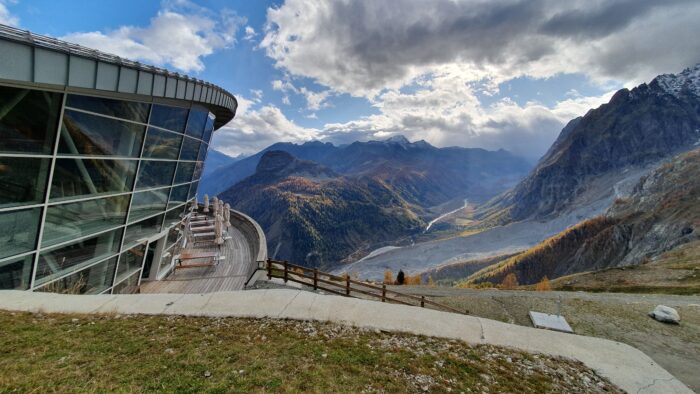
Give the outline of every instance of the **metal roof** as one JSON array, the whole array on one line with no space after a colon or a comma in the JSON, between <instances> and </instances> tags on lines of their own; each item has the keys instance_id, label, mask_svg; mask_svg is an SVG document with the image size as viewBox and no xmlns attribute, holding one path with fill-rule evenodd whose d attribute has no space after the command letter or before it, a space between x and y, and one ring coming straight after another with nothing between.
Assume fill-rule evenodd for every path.
<instances>
[{"instance_id":1,"label":"metal roof","mask_svg":"<svg viewBox=\"0 0 700 394\"><path fill-rule=\"evenodd\" d=\"M174 72L50 37L0 24L0 80L40 85L59 85L69 91L83 91L92 89L98 92L111 92L123 95L150 96L149 98L164 98L184 101L203 105L216 115L216 130L227 123L235 116L238 104L236 99L231 93L211 83Z\"/></svg>"}]
</instances>

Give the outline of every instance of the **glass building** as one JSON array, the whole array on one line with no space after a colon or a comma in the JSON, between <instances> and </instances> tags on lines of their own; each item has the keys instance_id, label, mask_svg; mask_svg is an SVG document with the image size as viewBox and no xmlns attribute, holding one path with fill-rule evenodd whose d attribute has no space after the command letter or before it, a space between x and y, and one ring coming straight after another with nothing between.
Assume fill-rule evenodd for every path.
<instances>
[{"instance_id":1,"label":"glass building","mask_svg":"<svg viewBox=\"0 0 700 394\"><path fill-rule=\"evenodd\" d=\"M195 196L212 133L234 117L237 106L235 98L223 89L202 81L46 37L0 25L0 289L13 289L88 294L133 292L143 280L158 280L173 270L172 260L181 239L179 224Z\"/></svg>"}]
</instances>

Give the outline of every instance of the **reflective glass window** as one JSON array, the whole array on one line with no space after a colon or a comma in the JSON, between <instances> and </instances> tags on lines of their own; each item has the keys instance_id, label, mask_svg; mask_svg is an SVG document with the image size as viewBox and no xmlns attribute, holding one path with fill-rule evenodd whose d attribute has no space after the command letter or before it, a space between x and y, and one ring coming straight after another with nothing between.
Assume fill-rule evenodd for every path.
<instances>
[{"instance_id":1,"label":"reflective glass window","mask_svg":"<svg viewBox=\"0 0 700 394\"><path fill-rule=\"evenodd\" d=\"M173 187L169 200L168 205L168 209L173 208L171 207L177 206L186 202L189 189L190 185L186 184Z\"/></svg>"},{"instance_id":2,"label":"reflective glass window","mask_svg":"<svg viewBox=\"0 0 700 394\"><path fill-rule=\"evenodd\" d=\"M210 113L208 116L207 122L206 123L202 140L208 144L210 141L214 128L214 123L215 119L214 115Z\"/></svg>"},{"instance_id":3,"label":"reflective glass window","mask_svg":"<svg viewBox=\"0 0 700 394\"><path fill-rule=\"evenodd\" d=\"M0 208L5 208L15 206L30 204L43 203L44 199L48 173L50 168L50 159L44 159L25 157L0 157Z\"/></svg>"},{"instance_id":4,"label":"reflective glass window","mask_svg":"<svg viewBox=\"0 0 700 394\"><path fill-rule=\"evenodd\" d=\"M174 184L178 184L182 183L191 182L193 173L196 163L192 162L179 162L176 173L175 178Z\"/></svg>"},{"instance_id":5,"label":"reflective glass window","mask_svg":"<svg viewBox=\"0 0 700 394\"><path fill-rule=\"evenodd\" d=\"M121 253L119 262L116 282L119 282L129 276L139 272L142 266L146 249L146 244L138 244Z\"/></svg>"},{"instance_id":6,"label":"reflective glass window","mask_svg":"<svg viewBox=\"0 0 700 394\"><path fill-rule=\"evenodd\" d=\"M61 135L58 150L59 154L97 156L112 156L135 157L139 156L145 132L145 126L141 125L65 109L61 129Z\"/></svg>"},{"instance_id":7,"label":"reflective glass window","mask_svg":"<svg viewBox=\"0 0 700 394\"><path fill-rule=\"evenodd\" d=\"M177 160L179 153L180 147L183 137L182 135L150 127L147 133L146 141L144 145L144 151L142 156L145 158L156 158Z\"/></svg>"},{"instance_id":8,"label":"reflective glass window","mask_svg":"<svg viewBox=\"0 0 700 394\"><path fill-rule=\"evenodd\" d=\"M149 123L151 125L182 133L184 132L189 110L185 108L165 106L163 105L153 105L153 107Z\"/></svg>"},{"instance_id":9,"label":"reflective glass window","mask_svg":"<svg viewBox=\"0 0 700 394\"><path fill-rule=\"evenodd\" d=\"M57 128L62 98L62 94L36 90L21 89L1 86L0 91L0 152L36 153L43 154L52 154Z\"/></svg>"},{"instance_id":10,"label":"reflective glass window","mask_svg":"<svg viewBox=\"0 0 700 394\"><path fill-rule=\"evenodd\" d=\"M108 198L89 200L72 203L50 206L47 210L42 239L42 248L85 236L104 230L116 227L125 223L130 195L123 195Z\"/></svg>"},{"instance_id":11,"label":"reflective glass window","mask_svg":"<svg viewBox=\"0 0 700 394\"><path fill-rule=\"evenodd\" d=\"M200 141L190 138L185 138L183 142L183 146L181 150L180 156L180 160L193 161L197 160L200 145Z\"/></svg>"},{"instance_id":12,"label":"reflective glass window","mask_svg":"<svg viewBox=\"0 0 700 394\"><path fill-rule=\"evenodd\" d=\"M195 197L197 192L198 186L198 181L190 184L190 189L188 195L188 200L189 200Z\"/></svg>"},{"instance_id":13,"label":"reflective glass window","mask_svg":"<svg viewBox=\"0 0 700 394\"><path fill-rule=\"evenodd\" d=\"M114 257L57 280L37 289L37 291L67 294L98 294L109 288L112 284L114 277L116 267L117 257Z\"/></svg>"},{"instance_id":14,"label":"reflective glass window","mask_svg":"<svg viewBox=\"0 0 700 394\"><path fill-rule=\"evenodd\" d=\"M204 130L208 117L208 111L204 110L196 109L191 109L190 114L187 125L186 134L196 138L201 139L203 134Z\"/></svg>"},{"instance_id":15,"label":"reflective glass window","mask_svg":"<svg viewBox=\"0 0 700 394\"><path fill-rule=\"evenodd\" d=\"M113 231L108 232L64 246L41 252L37 268L36 279L36 284L43 284L55 278L80 269L93 263L103 259L118 252L122 233L122 229L118 229Z\"/></svg>"},{"instance_id":16,"label":"reflective glass window","mask_svg":"<svg viewBox=\"0 0 700 394\"><path fill-rule=\"evenodd\" d=\"M127 279L114 286L113 290L113 294L131 294L135 293L138 289L138 285L139 277L138 273L131 276Z\"/></svg>"},{"instance_id":17,"label":"reflective glass window","mask_svg":"<svg viewBox=\"0 0 700 394\"><path fill-rule=\"evenodd\" d=\"M164 189L146 191L135 193L132 198L132 202L129 217L129 222L132 223L148 216L154 215L165 211L169 193L169 187Z\"/></svg>"},{"instance_id":18,"label":"reflective glass window","mask_svg":"<svg viewBox=\"0 0 700 394\"><path fill-rule=\"evenodd\" d=\"M201 143L197 159L199 161L205 161L207 153L208 147L209 146L205 143Z\"/></svg>"},{"instance_id":19,"label":"reflective glass window","mask_svg":"<svg viewBox=\"0 0 700 394\"><path fill-rule=\"evenodd\" d=\"M146 123L148 119L148 113L150 108L150 104L137 102L77 95L68 95L66 102L66 106L115 117L139 122Z\"/></svg>"},{"instance_id":20,"label":"reflective glass window","mask_svg":"<svg viewBox=\"0 0 700 394\"><path fill-rule=\"evenodd\" d=\"M181 206L170 210L166 213L165 220L165 226L168 228L182 221L185 215L185 206Z\"/></svg>"},{"instance_id":21,"label":"reflective glass window","mask_svg":"<svg viewBox=\"0 0 700 394\"><path fill-rule=\"evenodd\" d=\"M137 162L136 160L75 159L57 159L52 180L50 200L56 200L87 195L110 194L130 191L133 185Z\"/></svg>"},{"instance_id":22,"label":"reflective glass window","mask_svg":"<svg viewBox=\"0 0 700 394\"><path fill-rule=\"evenodd\" d=\"M203 169L204 163L200 161L198 162L196 162L195 168L193 176L193 180L197 181L200 179Z\"/></svg>"},{"instance_id":23,"label":"reflective glass window","mask_svg":"<svg viewBox=\"0 0 700 394\"><path fill-rule=\"evenodd\" d=\"M144 240L159 233L161 229L165 214L155 216L130 225L127 227L125 235L124 246L127 247L132 245L140 240Z\"/></svg>"},{"instance_id":24,"label":"reflective glass window","mask_svg":"<svg viewBox=\"0 0 700 394\"><path fill-rule=\"evenodd\" d=\"M154 187L171 185L177 162L173 161L158 161L142 160L140 166L137 181L137 189L153 188Z\"/></svg>"},{"instance_id":25,"label":"reflective glass window","mask_svg":"<svg viewBox=\"0 0 700 394\"><path fill-rule=\"evenodd\" d=\"M31 275L34 259L34 254L25 256L0 262L0 290L27 290L29 287L31 279Z\"/></svg>"},{"instance_id":26,"label":"reflective glass window","mask_svg":"<svg viewBox=\"0 0 700 394\"><path fill-rule=\"evenodd\" d=\"M4 212L0 212L0 258L4 258L36 249L36 244L39 225L41 218L41 208L32 208L14 211Z\"/></svg>"}]
</instances>

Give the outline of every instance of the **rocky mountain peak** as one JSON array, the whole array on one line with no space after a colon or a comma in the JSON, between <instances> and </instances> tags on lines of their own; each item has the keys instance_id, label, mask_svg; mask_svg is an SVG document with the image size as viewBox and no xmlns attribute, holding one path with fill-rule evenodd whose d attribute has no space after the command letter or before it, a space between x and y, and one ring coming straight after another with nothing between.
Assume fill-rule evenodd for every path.
<instances>
[{"instance_id":1,"label":"rocky mountain peak","mask_svg":"<svg viewBox=\"0 0 700 394\"><path fill-rule=\"evenodd\" d=\"M664 91L674 96L678 97L683 92L691 93L697 96L700 96L700 63L692 67L688 68L677 74L665 74L657 76L651 83L651 85L657 85Z\"/></svg>"},{"instance_id":2,"label":"rocky mountain peak","mask_svg":"<svg viewBox=\"0 0 700 394\"><path fill-rule=\"evenodd\" d=\"M276 172L280 171L292 163L297 159L287 152L283 151L276 150L274 151L269 151L264 153L261 158L256 168L256 172Z\"/></svg>"}]
</instances>

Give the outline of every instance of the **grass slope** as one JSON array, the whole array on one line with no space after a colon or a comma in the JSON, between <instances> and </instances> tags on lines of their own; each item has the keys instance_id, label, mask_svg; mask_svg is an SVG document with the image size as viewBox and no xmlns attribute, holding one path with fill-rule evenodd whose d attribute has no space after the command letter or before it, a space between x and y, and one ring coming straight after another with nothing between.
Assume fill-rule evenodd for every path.
<instances>
[{"instance_id":1,"label":"grass slope","mask_svg":"<svg viewBox=\"0 0 700 394\"><path fill-rule=\"evenodd\" d=\"M462 342L377 332L321 323L289 321L161 316L57 315L0 312L0 392L252 392L472 392L618 392L616 388L579 363L568 360L528 354L491 346L470 346Z\"/></svg>"}]
</instances>

